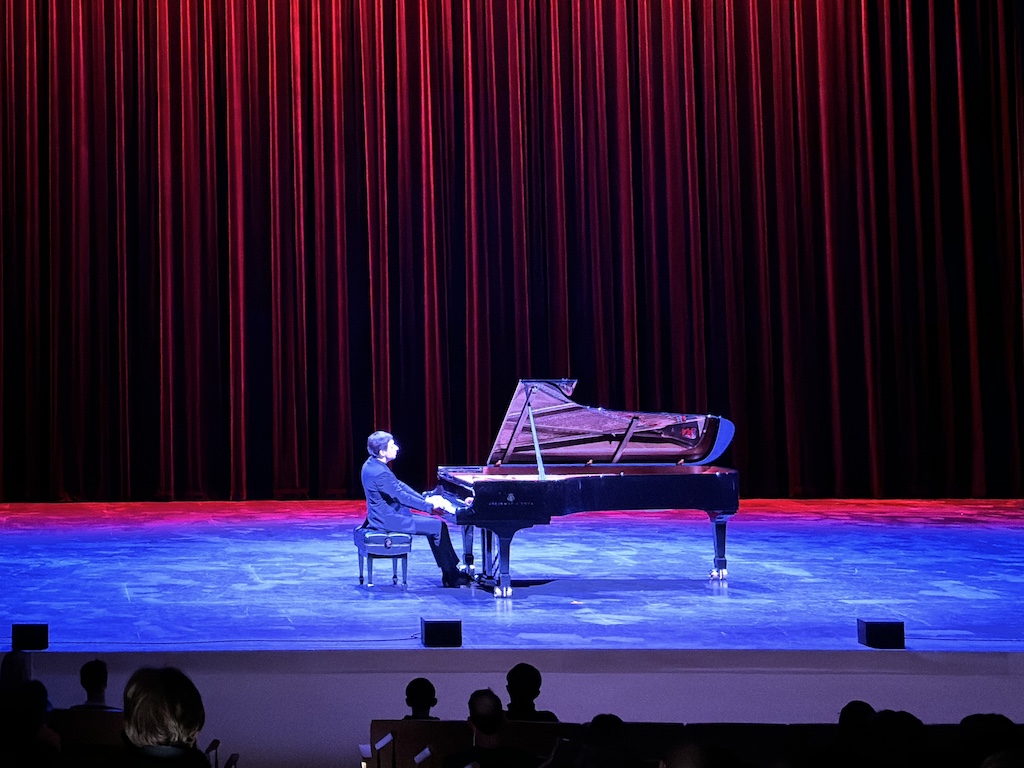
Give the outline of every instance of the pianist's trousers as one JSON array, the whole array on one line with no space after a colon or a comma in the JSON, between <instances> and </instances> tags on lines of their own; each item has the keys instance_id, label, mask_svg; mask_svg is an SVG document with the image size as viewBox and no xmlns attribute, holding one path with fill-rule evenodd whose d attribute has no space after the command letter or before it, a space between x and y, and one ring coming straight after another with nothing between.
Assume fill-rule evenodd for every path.
<instances>
[{"instance_id":1,"label":"pianist's trousers","mask_svg":"<svg viewBox=\"0 0 1024 768\"><path fill-rule=\"evenodd\" d=\"M458 568L459 559L454 550L446 523L441 519L412 514L415 527L414 534L426 536L437 564L441 571L446 574L456 572Z\"/></svg>"}]
</instances>

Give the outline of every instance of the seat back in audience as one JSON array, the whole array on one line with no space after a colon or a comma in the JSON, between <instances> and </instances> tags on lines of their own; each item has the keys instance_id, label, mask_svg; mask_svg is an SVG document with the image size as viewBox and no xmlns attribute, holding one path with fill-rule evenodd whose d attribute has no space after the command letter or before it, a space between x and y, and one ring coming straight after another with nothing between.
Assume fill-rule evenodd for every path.
<instances>
[{"instance_id":1,"label":"seat back in audience","mask_svg":"<svg viewBox=\"0 0 1024 768\"><path fill-rule=\"evenodd\" d=\"M472 729L467 721L408 720L375 720L371 722L370 743L371 751L370 768L392 768L438 768L447 755L469 748L472 744Z\"/></svg>"},{"instance_id":2,"label":"seat back in audience","mask_svg":"<svg viewBox=\"0 0 1024 768\"><path fill-rule=\"evenodd\" d=\"M501 732L502 743L519 748L539 758L548 758L561 738L577 738L581 732L582 725L570 723L522 721L506 721Z\"/></svg>"},{"instance_id":3,"label":"seat back in audience","mask_svg":"<svg viewBox=\"0 0 1024 768\"><path fill-rule=\"evenodd\" d=\"M371 722L371 755L368 765L372 768L439 768L447 756L469 749L473 744L473 731L468 721L404 720L375 720ZM500 737L502 742L543 758L549 756L561 736L576 733L580 726L573 724L542 722L509 721L504 724Z\"/></svg>"},{"instance_id":4,"label":"seat back in audience","mask_svg":"<svg viewBox=\"0 0 1024 768\"><path fill-rule=\"evenodd\" d=\"M627 747L627 755L632 765L654 764L682 748L697 747L718 755L729 755L749 766L765 766L777 764L813 764L815 756L831 755L843 747L838 726L833 724L693 723L626 722L618 736ZM372 768L439 768L446 757L472 746L472 729L467 721L376 720L371 723L372 757L368 764ZM521 748L541 758L549 756L560 739L583 739L586 726L576 724L508 721L502 733L503 743ZM933 755L952 754L961 735L957 725L924 725L924 741Z\"/></svg>"},{"instance_id":5,"label":"seat back in audience","mask_svg":"<svg viewBox=\"0 0 1024 768\"><path fill-rule=\"evenodd\" d=\"M55 709L50 713L49 726L61 736L63 764L69 768L106 768L117 763L124 750L124 743L121 736L123 729L123 712L85 708Z\"/></svg>"},{"instance_id":6,"label":"seat back in audience","mask_svg":"<svg viewBox=\"0 0 1024 768\"><path fill-rule=\"evenodd\" d=\"M51 712L49 720L50 727L60 735L63 746L84 744L97 745L120 745L124 723L123 712L88 708L55 709Z\"/></svg>"}]
</instances>

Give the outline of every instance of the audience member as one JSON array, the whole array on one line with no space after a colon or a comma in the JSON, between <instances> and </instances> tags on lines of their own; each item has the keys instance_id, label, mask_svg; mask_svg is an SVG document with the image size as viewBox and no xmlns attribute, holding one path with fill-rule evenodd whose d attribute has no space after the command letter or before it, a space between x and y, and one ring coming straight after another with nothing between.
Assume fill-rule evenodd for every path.
<instances>
[{"instance_id":1,"label":"audience member","mask_svg":"<svg viewBox=\"0 0 1024 768\"><path fill-rule=\"evenodd\" d=\"M106 663L99 659L94 659L83 664L80 670L80 683L86 694L86 699L84 703L75 705L71 708L82 708L112 711L120 711L118 707L108 706L106 702L106 692L108 681L108 671Z\"/></svg>"},{"instance_id":2,"label":"audience member","mask_svg":"<svg viewBox=\"0 0 1024 768\"><path fill-rule=\"evenodd\" d=\"M469 700L469 720L474 736L474 746L466 750L449 756L443 761L442 768L465 768L472 765L482 768L534 768L541 761L523 750L503 742L501 732L505 722L505 715L501 701L490 688L474 691Z\"/></svg>"},{"instance_id":3,"label":"audience member","mask_svg":"<svg viewBox=\"0 0 1024 768\"><path fill-rule=\"evenodd\" d=\"M1024 748L1010 748L992 754L987 757L980 763L979 768L1021 768L1024 764Z\"/></svg>"},{"instance_id":4,"label":"audience member","mask_svg":"<svg viewBox=\"0 0 1024 768\"><path fill-rule=\"evenodd\" d=\"M660 764L660 768L753 768L755 767L743 761L730 750L720 745L695 744L688 742L674 745L670 748L666 757ZM769 768L788 768L791 764L787 762L776 762ZM814 768L831 767L830 763L809 764Z\"/></svg>"},{"instance_id":5,"label":"audience member","mask_svg":"<svg viewBox=\"0 0 1024 768\"><path fill-rule=\"evenodd\" d=\"M557 722L558 718L550 711L536 709L535 700L539 695L542 682L541 673L533 666L527 663L518 663L507 674L507 689L509 696L509 703L507 709L507 717L511 720Z\"/></svg>"},{"instance_id":6,"label":"audience member","mask_svg":"<svg viewBox=\"0 0 1024 768\"><path fill-rule=\"evenodd\" d=\"M819 749L817 754L813 753L809 765L831 764L841 768L857 766L864 760L868 745L868 731L872 720L877 712L871 704L861 700L851 700L840 709L834 743Z\"/></svg>"},{"instance_id":7,"label":"audience member","mask_svg":"<svg viewBox=\"0 0 1024 768\"><path fill-rule=\"evenodd\" d=\"M662 762L649 755L643 756L636 754L637 744L632 744L626 732L627 726L620 717L613 714L598 714L584 727L580 737L559 742L551 756L542 764L542 768L657 768ZM672 765L692 765L688 762L679 762L680 754Z\"/></svg>"},{"instance_id":8,"label":"audience member","mask_svg":"<svg viewBox=\"0 0 1024 768\"><path fill-rule=\"evenodd\" d=\"M958 765L968 768L974 768L989 757L1020 746L1019 728L1009 718L1002 714L978 713L966 716L960 722L957 729L957 742L956 749Z\"/></svg>"},{"instance_id":9,"label":"audience member","mask_svg":"<svg viewBox=\"0 0 1024 768\"><path fill-rule=\"evenodd\" d=\"M907 711L880 710L871 717L865 730L864 751L860 765L897 768L933 767L935 763L927 737L923 722Z\"/></svg>"},{"instance_id":10,"label":"audience member","mask_svg":"<svg viewBox=\"0 0 1024 768\"><path fill-rule=\"evenodd\" d=\"M0 705L0 764L7 768L45 768L61 765L60 737L47 726L49 706L47 690L42 682L30 679L15 683L8 679Z\"/></svg>"},{"instance_id":11,"label":"audience member","mask_svg":"<svg viewBox=\"0 0 1024 768\"><path fill-rule=\"evenodd\" d=\"M817 768L822 765L834 768L861 768L868 724L876 711L870 704L861 700L851 700L841 708L835 728L822 733L821 741L802 742L798 739L787 738L769 764L770 768Z\"/></svg>"},{"instance_id":12,"label":"audience member","mask_svg":"<svg viewBox=\"0 0 1024 768\"><path fill-rule=\"evenodd\" d=\"M5 654L0 664L0 696L19 690L22 684L32 678L31 654L20 650L14 650Z\"/></svg>"},{"instance_id":13,"label":"audience member","mask_svg":"<svg viewBox=\"0 0 1024 768\"><path fill-rule=\"evenodd\" d=\"M13 650L5 654L0 664L0 701L7 692L16 692L21 688L21 684L32 679L32 652L21 650ZM48 699L45 706L48 712L54 709Z\"/></svg>"},{"instance_id":14,"label":"audience member","mask_svg":"<svg viewBox=\"0 0 1024 768\"><path fill-rule=\"evenodd\" d=\"M419 677L410 681L405 690L406 703L411 709L411 713L404 719L438 720L439 718L430 715L431 708L437 704L436 693L433 684L427 678Z\"/></svg>"},{"instance_id":15,"label":"audience member","mask_svg":"<svg viewBox=\"0 0 1024 768\"><path fill-rule=\"evenodd\" d=\"M196 739L205 722L205 711L200 693L190 679L181 671L172 667L139 669L130 678L124 690L124 710L126 750L124 765L128 768L192 768L209 768L205 755L196 747Z\"/></svg>"},{"instance_id":16,"label":"audience member","mask_svg":"<svg viewBox=\"0 0 1024 768\"><path fill-rule=\"evenodd\" d=\"M844 738L855 739L860 738L866 729L871 719L876 713L875 708L863 700L850 700L840 711L838 721L839 729Z\"/></svg>"}]
</instances>

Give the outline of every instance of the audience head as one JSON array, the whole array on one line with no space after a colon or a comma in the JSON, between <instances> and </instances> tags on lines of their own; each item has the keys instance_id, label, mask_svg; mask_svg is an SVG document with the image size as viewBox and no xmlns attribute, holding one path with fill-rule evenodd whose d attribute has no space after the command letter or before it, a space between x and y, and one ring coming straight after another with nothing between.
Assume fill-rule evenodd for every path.
<instances>
[{"instance_id":1,"label":"audience head","mask_svg":"<svg viewBox=\"0 0 1024 768\"><path fill-rule=\"evenodd\" d=\"M597 745L614 745L618 740L624 727L624 722L617 714L597 714L586 726L586 739L589 743Z\"/></svg>"},{"instance_id":2,"label":"audience head","mask_svg":"<svg viewBox=\"0 0 1024 768\"><path fill-rule=\"evenodd\" d=\"M958 728L958 737L961 763L965 765L977 765L990 756L1009 750L1019 745L1018 728L1010 718L1002 714L988 713L976 713L964 717L960 722Z\"/></svg>"},{"instance_id":3,"label":"audience head","mask_svg":"<svg viewBox=\"0 0 1024 768\"><path fill-rule=\"evenodd\" d=\"M864 701L858 700L850 700L841 710L839 714L838 725L844 729L863 730L871 719L876 714L875 710L871 705Z\"/></svg>"},{"instance_id":4,"label":"audience head","mask_svg":"<svg viewBox=\"0 0 1024 768\"><path fill-rule=\"evenodd\" d=\"M132 743L139 747L168 745L183 747L194 746L198 734L205 723L205 712L199 691L184 673L173 667L158 668L142 668L135 672L129 680L124 690L124 710L125 734Z\"/></svg>"},{"instance_id":5,"label":"audience head","mask_svg":"<svg viewBox=\"0 0 1024 768\"><path fill-rule=\"evenodd\" d=\"M0 689L12 690L19 688L21 684L31 679L31 655L27 652L19 650L14 650L5 654L0 664Z\"/></svg>"},{"instance_id":6,"label":"audience head","mask_svg":"<svg viewBox=\"0 0 1024 768\"><path fill-rule=\"evenodd\" d=\"M435 686L426 678L420 677L412 680L407 686L405 692L407 705L414 708L424 707L429 708L437 704Z\"/></svg>"},{"instance_id":7,"label":"audience head","mask_svg":"<svg viewBox=\"0 0 1024 768\"><path fill-rule=\"evenodd\" d=\"M49 708L48 693L44 684L37 680L25 680L13 690L13 694L8 701L9 708L5 715L10 718L10 724L12 731L24 736L35 734L47 721Z\"/></svg>"},{"instance_id":8,"label":"audience head","mask_svg":"<svg viewBox=\"0 0 1024 768\"><path fill-rule=\"evenodd\" d=\"M860 762L867 765L926 765L925 755L928 748L927 735L923 722L907 711L879 710L870 719L865 729L858 749Z\"/></svg>"},{"instance_id":9,"label":"audience head","mask_svg":"<svg viewBox=\"0 0 1024 768\"><path fill-rule=\"evenodd\" d=\"M99 659L94 659L83 664L80 670L80 681L81 685L90 698L97 697L101 697L107 687L108 681L108 671L106 663Z\"/></svg>"},{"instance_id":10,"label":"audience head","mask_svg":"<svg viewBox=\"0 0 1024 768\"><path fill-rule=\"evenodd\" d=\"M923 723L918 717L907 711L879 710L869 719L869 727L873 735L885 738L892 738L898 740L903 740L915 738L923 732Z\"/></svg>"},{"instance_id":11,"label":"audience head","mask_svg":"<svg viewBox=\"0 0 1024 768\"><path fill-rule=\"evenodd\" d=\"M499 730L504 721L504 713L502 703L498 696L490 688L474 691L469 700L469 720L473 727L481 733L487 735L493 735Z\"/></svg>"},{"instance_id":12,"label":"audience head","mask_svg":"<svg viewBox=\"0 0 1024 768\"><path fill-rule=\"evenodd\" d=\"M582 751L578 763L589 768L617 768L633 764L629 754L629 745L624 736L625 723L618 715L605 713L596 715L585 727L582 742Z\"/></svg>"},{"instance_id":13,"label":"audience head","mask_svg":"<svg viewBox=\"0 0 1024 768\"><path fill-rule=\"evenodd\" d=\"M539 694L542 682L541 673L533 666L527 663L518 663L506 675L508 695L513 699L524 699L535 700Z\"/></svg>"}]
</instances>

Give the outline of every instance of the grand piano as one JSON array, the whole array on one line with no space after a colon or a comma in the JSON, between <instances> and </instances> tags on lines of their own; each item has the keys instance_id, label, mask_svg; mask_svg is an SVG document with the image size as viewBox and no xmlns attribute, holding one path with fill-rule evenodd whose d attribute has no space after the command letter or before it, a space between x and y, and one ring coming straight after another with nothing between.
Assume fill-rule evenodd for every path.
<instances>
[{"instance_id":1,"label":"grand piano","mask_svg":"<svg viewBox=\"0 0 1024 768\"><path fill-rule=\"evenodd\" d=\"M578 381L573 379L520 379L496 437L485 466L439 467L436 493L449 501L454 509L452 521L463 527L464 562L484 585L493 586L495 597L511 597L510 552L513 535L522 529L550 523L552 517L587 511L622 510L697 509L707 513L712 524L714 547L713 579L727 578L725 547L727 520L739 510L738 472L710 464L727 448L735 432L732 422L719 416L617 411L580 405L569 399ZM474 530L481 529L482 572L475 573Z\"/></svg>"}]
</instances>

